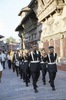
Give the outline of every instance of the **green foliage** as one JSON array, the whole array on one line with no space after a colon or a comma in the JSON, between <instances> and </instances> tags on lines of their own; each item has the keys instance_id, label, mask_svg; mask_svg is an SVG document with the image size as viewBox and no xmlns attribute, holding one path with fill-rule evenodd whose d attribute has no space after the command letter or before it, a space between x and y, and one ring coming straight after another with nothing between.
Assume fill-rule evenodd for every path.
<instances>
[{"instance_id":1,"label":"green foliage","mask_svg":"<svg viewBox=\"0 0 66 100\"><path fill-rule=\"evenodd\" d=\"M6 39L6 43L13 43L17 41L12 37L10 37Z\"/></svg>"}]
</instances>

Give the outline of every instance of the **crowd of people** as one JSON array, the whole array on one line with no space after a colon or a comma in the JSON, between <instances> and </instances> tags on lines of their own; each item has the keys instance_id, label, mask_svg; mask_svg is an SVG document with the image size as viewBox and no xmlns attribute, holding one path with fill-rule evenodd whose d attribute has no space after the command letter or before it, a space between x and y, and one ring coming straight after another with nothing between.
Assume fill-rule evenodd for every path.
<instances>
[{"instance_id":1,"label":"crowd of people","mask_svg":"<svg viewBox=\"0 0 66 100\"><path fill-rule=\"evenodd\" d=\"M54 81L56 76L57 68L56 61L57 63L57 55L54 51L54 47L53 46L49 46L48 49L49 53L46 52L45 48L44 48L40 50L38 50L38 46L37 45L33 45L30 49L30 50L15 51L12 57L12 60L10 57L10 53L9 51L5 57L5 54L3 50L2 54L0 51L0 79L1 81L2 71L4 68L5 70L5 60L7 59L9 69L10 69L12 68L14 73L15 71L16 73L16 75L21 77L19 78L24 80L22 81L25 82L26 87L29 86L30 81L31 83L30 79L32 78L32 83L34 90L35 93L39 92L38 91L37 87L38 89L37 83L40 76L40 70L42 73L42 79L43 85L46 85L46 74L48 71L49 79L49 83L52 88L53 91L55 91L55 86ZM2 67L3 65L3 69Z\"/></svg>"}]
</instances>

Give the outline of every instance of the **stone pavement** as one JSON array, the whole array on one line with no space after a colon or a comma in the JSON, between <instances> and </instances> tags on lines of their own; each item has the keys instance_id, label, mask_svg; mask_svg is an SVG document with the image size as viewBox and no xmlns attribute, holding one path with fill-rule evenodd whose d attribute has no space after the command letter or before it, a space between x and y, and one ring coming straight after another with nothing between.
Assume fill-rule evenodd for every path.
<instances>
[{"instance_id":1,"label":"stone pavement","mask_svg":"<svg viewBox=\"0 0 66 100\"><path fill-rule=\"evenodd\" d=\"M34 91L32 85L32 81L29 85L29 87L25 87L25 83L20 78L16 76L16 73L13 73L11 69L10 71L7 67L3 72L2 82L0 84L0 100L51 100L56 99L54 100L62 99L60 100L64 99L66 100L66 72L62 71L58 71L57 74L57 76L55 82L56 87L56 91L52 91L52 90L48 82L49 78L48 80L48 72L47 74L46 81L47 79L47 84L44 86L41 79L41 75L38 82L38 87L39 85L38 90L39 92L38 93L34 93Z\"/></svg>"}]
</instances>

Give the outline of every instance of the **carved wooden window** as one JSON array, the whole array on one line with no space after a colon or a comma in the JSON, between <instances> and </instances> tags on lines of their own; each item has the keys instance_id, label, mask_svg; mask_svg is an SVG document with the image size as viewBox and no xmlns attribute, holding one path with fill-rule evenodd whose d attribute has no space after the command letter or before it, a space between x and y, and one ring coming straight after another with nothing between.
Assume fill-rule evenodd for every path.
<instances>
[{"instance_id":1,"label":"carved wooden window","mask_svg":"<svg viewBox=\"0 0 66 100\"><path fill-rule=\"evenodd\" d=\"M40 30L39 33L39 39L41 36L42 30Z\"/></svg>"},{"instance_id":2,"label":"carved wooden window","mask_svg":"<svg viewBox=\"0 0 66 100\"><path fill-rule=\"evenodd\" d=\"M35 38L36 40L37 34L36 32L34 36Z\"/></svg>"},{"instance_id":3,"label":"carved wooden window","mask_svg":"<svg viewBox=\"0 0 66 100\"><path fill-rule=\"evenodd\" d=\"M43 0L41 0L42 4L45 5Z\"/></svg>"},{"instance_id":4,"label":"carved wooden window","mask_svg":"<svg viewBox=\"0 0 66 100\"><path fill-rule=\"evenodd\" d=\"M30 40L30 35L29 37L29 42Z\"/></svg>"},{"instance_id":5,"label":"carved wooden window","mask_svg":"<svg viewBox=\"0 0 66 100\"><path fill-rule=\"evenodd\" d=\"M33 39L36 39L36 35L38 34L34 33L33 35Z\"/></svg>"},{"instance_id":6,"label":"carved wooden window","mask_svg":"<svg viewBox=\"0 0 66 100\"><path fill-rule=\"evenodd\" d=\"M33 39L33 33L32 35L32 41Z\"/></svg>"},{"instance_id":7,"label":"carved wooden window","mask_svg":"<svg viewBox=\"0 0 66 100\"><path fill-rule=\"evenodd\" d=\"M29 41L33 40L32 39L32 35L30 36L29 37Z\"/></svg>"},{"instance_id":8,"label":"carved wooden window","mask_svg":"<svg viewBox=\"0 0 66 100\"><path fill-rule=\"evenodd\" d=\"M57 2L58 4L63 3L65 3L65 0L57 0Z\"/></svg>"},{"instance_id":9,"label":"carved wooden window","mask_svg":"<svg viewBox=\"0 0 66 100\"><path fill-rule=\"evenodd\" d=\"M62 0L63 3L65 3L65 0Z\"/></svg>"}]
</instances>

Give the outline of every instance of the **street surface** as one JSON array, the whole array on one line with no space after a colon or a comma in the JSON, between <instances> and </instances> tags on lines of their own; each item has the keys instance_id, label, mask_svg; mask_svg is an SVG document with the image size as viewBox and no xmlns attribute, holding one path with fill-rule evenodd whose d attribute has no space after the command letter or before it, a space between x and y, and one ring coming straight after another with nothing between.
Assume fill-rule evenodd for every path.
<instances>
[{"instance_id":1,"label":"street surface","mask_svg":"<svg viewBox=\"0 0 66 100\"><path fill-rule=\"evenodd\" d=\"M48 74L47 72L46 81L47 79L46 85L43 85L41 75L38 82L38 91L39 91L38 93L34 93L34 91L32 85L32 79L30 84L29 82L29 87L26 87L25 84L20 77L17 77L15 72L14 74L12 70L12 68L10 71L6 65L6 69L4 70L3 71L2 83L1 81L0 85L0 100L50 100L54 99L56 100L60 99L61 100L65 99L66 100L66 72L64 71L62 71L58 70L56 79L55 80L56 91L52 91L52 90L49 83L48 84L49 77L48 79Z\"/></svg>"}]
</instances>

